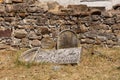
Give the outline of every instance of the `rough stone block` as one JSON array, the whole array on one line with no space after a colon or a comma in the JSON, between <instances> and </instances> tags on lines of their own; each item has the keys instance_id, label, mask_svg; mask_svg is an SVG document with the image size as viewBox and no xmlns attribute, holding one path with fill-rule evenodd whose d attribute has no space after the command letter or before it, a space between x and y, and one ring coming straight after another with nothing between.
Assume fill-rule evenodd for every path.
<instances>
[{"instance_id":1,"label":"rough stone block","mask_svg":"<svg viewBox=\"0 0 120 80\"><path fill-rule=\"evenodd\" d=\"M40 47L41 44L39 40L34 40L31 42L31 46L34 47Z\"/></svg>"},{"instance_id":2,"label":"rough stone block","mask_svg":"<svg viewBox=\"0 0 120 80\"><path fill-rule=\"evenodd\" d=\"M27 32L23 29L21 30L17 30L14 32L14 36L19 39L25 38L27 34Z\"/></svg>"},{"instance_id":3,"label":"rough stone block","mask_svg":"<svg viewBox=\"0 0 120 80\"><path fill-rule=\"evenodd\" d=\"M12 2L12 0L4 0L4 3L11 4Z\"/></svg>"},{"instance_id":4,"label":"rough stone block","mask_svg":"<svg viewBox=\"0 0 120 80\"><path fill-rule=\"evenodd\" d=\"M14 12L14 10L13 5L9 4L7 5L6 6L6 12Z\"/></svg>"},{"instance_id":5,"label":"rough stone block","mask_svg":"<svg viewBox=\"0 0 120 80\"><path fill-rule=\"evenodd\" d=\"M0 5L0 13L4 13L5 11L5 6L4 5Z\"/></svg>"},{"instance_id":6,"label":"rough stone block","mask_svg":"<svg viewBox=\"0 0 120 80\"><path fill-rule=\"evenodd\" d=\"M0 38L3 37L11 37L12 31L13 30L7 29L3 30L0 30Z\"/></svg>"}]
</instances>

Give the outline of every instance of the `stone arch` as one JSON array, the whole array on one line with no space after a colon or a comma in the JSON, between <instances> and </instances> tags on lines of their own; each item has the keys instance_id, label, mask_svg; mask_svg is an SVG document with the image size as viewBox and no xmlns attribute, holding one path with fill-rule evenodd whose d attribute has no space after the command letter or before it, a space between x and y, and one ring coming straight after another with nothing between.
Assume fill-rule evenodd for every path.
<instances>
[{"instance_id":1,"label":"stone arch","mask_svg":"<svg viewBox=\"0 0 120 80\"><path fill-rule=\"evenodd\" d=\"M68 48L78 47L78 40L77 35L74 31L70 30L65 30L61 31L58 35L57 44L57 49L61 49Z\"/></svg>"}]
</instances>

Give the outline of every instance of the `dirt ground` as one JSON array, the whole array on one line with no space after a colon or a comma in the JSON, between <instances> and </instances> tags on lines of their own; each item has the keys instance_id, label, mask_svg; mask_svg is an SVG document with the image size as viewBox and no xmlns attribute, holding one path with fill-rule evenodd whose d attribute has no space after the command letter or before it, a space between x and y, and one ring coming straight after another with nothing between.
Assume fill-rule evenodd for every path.
<instances>
[{"instance_id":1,"label":"dirt ground","mask_svg":"<svg viewBox=\"0 0 120 80\"><path fill-rule=\"evenodd\" d=\"M94 55L90 54L90 51L88 50L83 49L83 52L82 52L80 64L76 65L65 65L47 64L38 64L26 65L20 64L18 60L17 61L18 54L19 54L26 50L27 49L15 50L14 51L8 50L1 50L0 53L0 80L120 80L120 48L111 48L113 49L97 47L95 48L98 52L97 51ZM100 54L98 53L99 51L100 53Z\"/></svg>"}]
</instances>

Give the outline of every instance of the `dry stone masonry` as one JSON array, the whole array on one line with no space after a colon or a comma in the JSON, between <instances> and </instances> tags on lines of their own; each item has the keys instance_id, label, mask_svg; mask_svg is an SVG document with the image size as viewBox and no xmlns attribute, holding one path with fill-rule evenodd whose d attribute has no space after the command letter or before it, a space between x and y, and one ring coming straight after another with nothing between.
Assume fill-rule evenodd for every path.
<instances>
[{"instance_id":1,"label":"dry stone masonry","mask_svg":"<svg viewBox=\"0 0 120 80\"><path fill-rule=\"evenodd\" d=\"M120 6L119 4L113 7L113 9L109 11L104 11L106 10L100 9L90 8L85 5L69 5L66 7L64 7L60 5L56 2L50 2L44 3L46 2L40 2L36 0L5 0L0 3L0 44L4 44L9 45L13 47L20 47L22 48L27 47L31 48L32 47L53 48L56 48L57 38L59 33L64 30L70 30L74 31L77 35L78 39L79 37L80 44L90 44L103 45L107 45L108 47L119 46L120 46Z\"/></svg>"}]
</instances>

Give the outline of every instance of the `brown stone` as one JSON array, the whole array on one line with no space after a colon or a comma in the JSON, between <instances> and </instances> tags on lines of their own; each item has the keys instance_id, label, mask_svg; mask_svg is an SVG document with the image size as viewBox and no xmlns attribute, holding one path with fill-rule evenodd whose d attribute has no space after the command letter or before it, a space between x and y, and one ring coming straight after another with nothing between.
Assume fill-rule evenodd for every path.
<instances>
[{"instance_id":1,"label":"brown stone","mask_svg":"<svg viewBox=\"0 0 120 80\"><path fill-rule=\"evenodd\" d=\"M18 13L22 12L22 13L26 12L28 8L28 4L26 3L21 3L17 4L13 4L14 13L15 12L20 12Z\"/></svg>"},{"instance_id":2,"label":"brown stone","mask_svg":"<svg viewBox=\"0 0 120 80\"><path fill-rule=\"evenodd\" d=\"M18 14L21 18L25 18L28 14L23 12L24 13L18 13Z\"/></svg>"},{"instance_id":3,"label":"brown stone","mask_svg":"<svg viewBox=\"0 0 120 80\"><path fill-rule=\"evenodd\" d=\"M0 17L0 21L4 21L4 18Z\"/></svg>"},{"instance_id":4,"label":"brown stone","mask_svg":"<svg viewBox=\"0 0 120 80\"><path fill-rule=\"evenodd\" d=\"M73 29L77 34L82 33L84 33L88 31L88 28L84 25L80 25L80 27L74 28Z\"/></svg>"},{"instance_id":5,"label":"brown stone","mask_svg":"<svg viewBox=\"0 0 120 80\"><path fill-rule=\"evenodd\" d=\"M25 38L27 34L27 32L23 29L19 30L17 30L14 32L14 36L19 39Z\"/></svg>"},{"instance_id":6,"label":"brown stone","mask_svg":"<svg viewBox=\"0 0 120 80\"><path fill-rule=\"evenodd\" d=\"M41 39L43 37L41 35L37 36L34 31L30 31L30 34L29 32L28 37L30 40Z\"/></svg>"},{"instance_id":7,"label":"brown stone","mask_svg":"<svg viewBox=\"0 0 120 80\"><path fill-rule=\"evenodd\" d=\"M41 47L45 49L51 49L55 48L55 43L53 39L49 37L46 37L42 39L41 42Z\"/></svg>"},{"instance_id":8,"label":"brown stone","mask_svg":"<svg viewBox=\"0 0 120 80\"><path fill-rule=\"evenodd\" d=\"M12 30L8 29L4 29L6 30L0 30L0 37L11 37L12 33Z\"/></svg>"},{"instance_id":9,"label":"brown stone","mask_svg":"<svg viewBox=\"0 0 120 80\"><path fill-rule=\"evenodd\" d=\"M0 5L0 13L4 13L5 11L5 6L4 5Z\"/></svg>"},{"instance_id":10,"label":"brown stone","mask_svg":"<svg viewBox=\"0 0 120 80\"><path fill-rule=\"evenodd\" d=\"M120 30L120 24L114 24L113 26L112 24L112 29L115 30Z\"/></svg>"},{"instance_id":11,"label":"brown stone","mask_svg":"<svg viewBox=\"0 0 120 80\"><path fill-rule=\"evenodd\" d=\"M41 44L39 40L34 40L31 42L31 46L34 47L40 47Z\"/></svg>"},{"instance_id":12,"label":"brown stone","mask_svg":"<svg viewBox=\"0 0 120 80\"><path fill-rule=\"evenodd\" d=\"M112 47L118 43L111 41L113 40L108 40L107 43L108 47Z\"/></svg>"},{"instance_id":13,"label":"brown stone","mask_svg":"<svg viewBox=\"0 0 120 80\"><path fill-rule=\"evenodd\" d=\"M66 7L70 9L74 12L70 14L77 15L81 15L79 14L86 15L87 14L88 16L87 11L88 13L88 7L85 5L69 5Z\"/></svg>"},{"instance_id":14,"label":"brown stone","mask_svg":"<svg viewBox=\"0 0 120 80\"><path fill-rule=\"evenodd\" d=\"M10 46L5 44L0 44L0 50L10 49Z\"/></svg>"},{"instance_id":15,"label":"brown stone","mask_svg":"<svg viewBox=\"0 0 120 80\"><path fill-rule=\"evenodd\" d=\"M29 12L33 13L38 11L38 7L30 7L26 10Z\"/></svg>"},{"instance_id":16,"label":"brown stone","mask_svg":"<svg viewBox=\"0 0 120 80\"><path fill-rule=\"evenodd\" d=\"M46 27L39 27L38 29L37 27L37 32L43 34L41 35L48 34L50 33L50 30Z\"/></svg>"},{"instance_id":17,"label":"brown stone","mask_svg":"<svg viewBox=\"0 0 120 80\"><path fill-rule=\"evenodd\" d=\"M106 18L110 18L114 16L108 11L103 11L102 13L102 17L103 16Z\"/></svg>"},{"instance_id":18,"label":"brown stone","mask_svg":"<svg viewBox=\"0 0 120 80\"><path fill-rule=\"evenodd\" d=\"M26 48L30 46L29 44L29 40L27 38L23 38L22 40L21 38L21 46L22 48Z\"/></svg>"},{"instance_id":19,"label":"brown stone","mask_svg":"<svg viewBox=\"0 0 120 80\"><path fill-rule=\"evenodd\" d=\"M91 18L89 16L85 17L79 18L79 22L82 24L86 24L90 22L91 22Z\"/></svg>"},{"instance_id":20,"label":"brown stone","mask_svg":"<svg viewBox=\"0 0 120 80\"><path fill-rule=\"evenodd\" d=\"M38 6L36 7L38 7L44 10L44 11L48 11L48 4L45 2L37 2L34 4Z\"/></svg>"},{"instance_id":21,"label":"brown stone","mask_svg":"<svg viewBox=\"0 0 120 80\"><path fill-rule=\"evenodd\" d=\"M4 0L4 3L12 3L12 0Z\"/></svg>"},{"instance_id":22,"label":"brown stone","mask_svg":"<svg viewBox=\"0 0 120 80\"><path fill-rule=\"evenodd\" d=\"M102 24L94 23L90 25L90 28L96 30L108 30L109 28L109 26L104 24Z\"/></svg>"},{"instance_id":23,"label":"brown stone","mask_svg":"<svg viewBox=\"0 0 120 80\"><path fill-rule=\"evenodd\" d=\"M114 18L108 18L104 20L104 23L108 25L112 25L116 23L115 22Z\"/></svg>"},{"instance_id":24,"label":"brown stone","mask_svg":"<svg viewBox=\"0 0 120 80\"><path fill-rule=\"evenodd\" d=\"M4 20L7 22L11 22L15 20L15 17L4 17Z\"/></svg>"},{"instance_id":25,"label":"brown stone","mask_svg":"<svg viewBox=\"0 0 120 80\"><path fill-rule=\"evenodd\" d=\"M59 10L63 7L61 6L56 2L49 2L47 3L48 7L48 12L50 12L54 14L58 14L62 11Z\"/></svg>"},{"instance_id":26,"label":"brown stone","mask_svg":"<svg viewBox=\"0 0 120 80\"><path fill-rule=\"evenodd\" d=\"M6 6L6 11L9 12L14 12L14 10L13 5L9 4L7 5Z\"/></svg>"},{"instance_id":27,"label":"brown stone","mask_svg":"<svg viewBox=\"0 0 120 80\"><path fill-rule=\"evenodd\" d=\"M117 22L115 23L120 23L120 15L116 15L115 21Z\"/></svg>"},{"instance_id":28,"label":"brown stone","mask_svg":"<svg viewBox=\"0 0 120 80\"><path fill-rule=\"evenodd\" d=\"M76 10L77 11L88 11L88 9L87 5L68 5L67 8L71 8Z\"/></svg>"}]
</instances>

